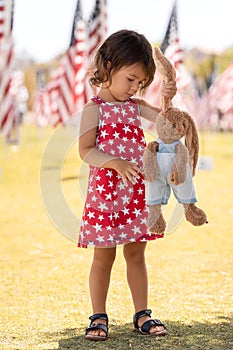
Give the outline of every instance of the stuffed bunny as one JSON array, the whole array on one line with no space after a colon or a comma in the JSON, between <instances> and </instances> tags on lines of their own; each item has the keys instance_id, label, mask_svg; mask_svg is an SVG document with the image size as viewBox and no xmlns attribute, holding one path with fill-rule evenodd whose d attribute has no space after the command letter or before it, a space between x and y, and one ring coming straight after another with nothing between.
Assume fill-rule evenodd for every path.
<instances>
[{"instance_id":1,"label":"stuffed bunny","mask_svg":"<svg viewBox=\"0 0 233 350\"><path fill-rule=\"evenodd\" d=\"M144 152L143 159L143 167L146 184L146 203L149 207L149 211L147 225L150 231L156 233L163 233L166 228L166 222L163 216L161 208L162 204L167 204L172 189L177 201L183 204L186 218L191 223L196 226L207 223L207 217L204 211L195 205L197 201L193 182L192 178L195 174L198 159L199 143L197 129L191 116L186 112L172 106L169 97L162 97L162 111L158 116L156 122L156 126L158 137L157 141L150 142ZM154 54L156 66L165 81L175 80L176 75L175 70L171 63L163 54L157 46L154 50ZM181 143L181 138L184 138L185 144Z\"/></svg>"}]
</instances>

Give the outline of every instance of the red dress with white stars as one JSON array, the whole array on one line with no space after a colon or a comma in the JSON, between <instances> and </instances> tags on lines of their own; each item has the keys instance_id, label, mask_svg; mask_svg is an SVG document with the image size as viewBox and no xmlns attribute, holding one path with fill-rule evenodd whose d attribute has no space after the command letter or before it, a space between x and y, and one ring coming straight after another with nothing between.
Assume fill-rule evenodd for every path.
<instances>
[{"instance_id":1,"label":"red dress with white stars","mask_svg":"<svg viewBox=\"0 0 233 350\"><path fill-rule=\"evenodd\" d=\"M145 186L142 174L134 185L130 182L125 186L120 175L113 169L90 166L87 195L82 218L78 242L78 246L85 248L89 246L108 247L112 247L133 242L143 242L163 237L163 234L152 234L147 229L146 223L148 212L145 202ZM142 128L139 107L131 98L123 103L109 103L104 101L98 97L93 97L93 101L97 103L99 107L99 124L96 141L96 148L104 153L136 163L142 169L142 162L143 152L146 145L144 134Z\"/></svg>"}]
</instances>

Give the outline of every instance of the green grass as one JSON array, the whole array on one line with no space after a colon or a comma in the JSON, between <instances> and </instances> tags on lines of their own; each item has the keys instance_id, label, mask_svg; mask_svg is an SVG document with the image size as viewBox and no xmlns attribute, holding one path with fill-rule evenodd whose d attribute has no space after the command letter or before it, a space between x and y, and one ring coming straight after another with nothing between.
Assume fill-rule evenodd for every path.
<instances>
[{"instance_id":1,"label":"green grass","mask_svg":"<svg viewBox=\"0 0 233 350\"><path fill-rule=\"evenodd\" d=\"M125 266L121 247L117 253L117 259L112 272L112 280L108 298L108 312L110 320L109 341L96 343L85 341L83 336L85 328L89 322L88 317L92 313L88 292L88 277L92 256L92 249L77 249L74 240L67 238L61 231L68 225L68 231L73 238L79 229L75 226L82 211L86 169L81 165L77 156L76 145L72 144L64 151L69 135L69 129L62 129L57 133L50 129L40 131L32 126L24 126L22 130L20 150L16 153L4 145L2 140L0 148L0 166L1 170L0 187L0 251L1 285L0 314L1 322L0 349L48 349L139 349L184 350L188 349L229 350L233 348L232 327L233 320L232 303L233 240L232 236L233 218L233 208L232 204L233 192L232 182L233 174L233 133L200 133L201 155L213 157L213 170L199 170L195 178L195 184L199 200L198 205L208 213L209 224L201 227L195 227L183 220L174 231L170 232L164 239L149 243L146 254L150 284L149 293L149 306L153 311L153 316L158 317L167 324L169 335L163 338L150 338L140 336L132 332L133 307L125 276ZM55 214L47 215L40 192L40 175L41 165L47 177L46 197L53 189L53 176L62 177L62 189L65 200L72 212L63 216L58 202L54 201ZM168 221L176 202L171 198L169 204L164 210ZM48 145L54 140L52 152L48 152ZM54 221L59 223L58 227L53 225Z\"/></svg>"}]
</instances>

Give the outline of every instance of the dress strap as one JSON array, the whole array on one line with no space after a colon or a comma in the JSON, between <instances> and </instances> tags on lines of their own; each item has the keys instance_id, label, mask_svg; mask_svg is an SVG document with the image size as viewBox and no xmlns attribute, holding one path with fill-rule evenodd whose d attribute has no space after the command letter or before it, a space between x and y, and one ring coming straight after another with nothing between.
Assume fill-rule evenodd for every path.
<instances>
[{"instance_id":1,"label":"dress strap","mask_svg":"<svg viewBox=\"0 0 233 350\"><path fill-rule=\"evenodd\" d=\"M100 105L105 102L101 99L101 98L97 96L94 96L90 99Z\"/></svg>"}]
</instances>

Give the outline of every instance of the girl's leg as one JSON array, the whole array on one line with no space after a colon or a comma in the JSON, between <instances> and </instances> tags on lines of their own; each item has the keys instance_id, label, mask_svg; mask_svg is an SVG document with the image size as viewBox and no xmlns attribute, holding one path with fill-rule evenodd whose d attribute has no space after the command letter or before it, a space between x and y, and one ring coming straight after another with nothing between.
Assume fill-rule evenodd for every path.
<instances>
[{"instance_id":1,"label":"girl's leg","mask_svg":"<svg viewBox=\"0 0 233 350\"><path fill-rule=\"evenodd\" d=\"M93 314L100 313L106 313L106 302L110 279L112 267L115 259L116 253L116 248L94 248L94 255L89 277L89 285L91 301L92 302ZM100 330L96 330L88 333L102 336L106 336L104 332ZM95 320L95 323L101 323L105 324L106 322L101 319L99 320Z\"/></svg>"},{"instance_id":2,"label":"girl's leg","mask_svg":"<svg viewBox=\"0 0 233 350\"><path fill-rule=\"evenodd\" d=\"M135 309L135 313L139 311L144 310L148 308L148 283L147 270L145 260L145 253L146 243L142 243L138 242L139 243L129 243L124 246L124 256L126 261L127 267L127 279L128 283L132 296ZM138 319L138 324L140 328L144 322L151 318L148 316L144 316ZM151 327L150 333L161 331L163 330L163 327Z\"/></svg>"}]
</instances>

